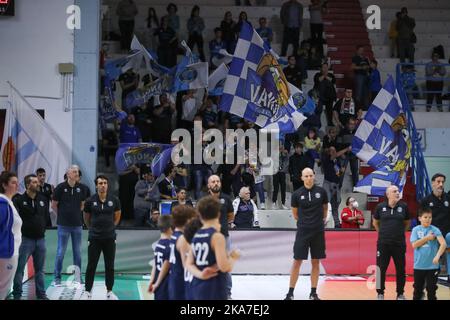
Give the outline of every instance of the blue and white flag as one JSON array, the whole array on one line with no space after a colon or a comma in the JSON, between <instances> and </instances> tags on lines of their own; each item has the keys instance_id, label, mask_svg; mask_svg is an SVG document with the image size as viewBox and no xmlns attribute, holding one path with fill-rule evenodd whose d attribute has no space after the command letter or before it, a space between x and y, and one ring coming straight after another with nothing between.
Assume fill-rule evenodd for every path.
<instances>
[{"instance_id":1,"label":"blue and white flag","mask_svg":"<svg viewBox=\"0 0 450 320\"><path fill-rule=\"evenodd\" d=\"M208 83L208 95L211 96L218 96L222 95L225 82L226 78L228 74L228 67L223 63L209 76Z\"/></svg>"},{"instance_id":2,"label":"blue and white flag","mask_svg":"<svg viewBox=\"0 0 450 320\"><path fill-rule=\"evenodd\" d=\"M147 49L141 44L136 36L134 36L131 45L131 49L134 51L138 51L142 53L142 56L145 62L146 68L148 69L152 76L159 78L159 77L170 72L170 69L164 66L160 65L157 61L157 55L153 52L152 51Z\"/></svg>"},{"instance_id":3,"label":"blue and white flag","mask_svg":"<svg viewBox=\"0 0 450 320\"><path fill-rule=\"evenodd\" d=\"M373 195L384 195L386 188L390 185L397 185L401 193L404 185L411 155L411 141L408 126L408 122L397 90L393 79L390 75L385 84L369 108L364 118L358 128L352 142L352 152L360 159L366 162L376 170L357 184L355 191L362 192Z\"/></svg>"},{"instance_id":4,"label":"blue and white flag","mask_svg":"<svg viewBox=\"0 0 450 320\"><path fill-rule=\"evenodd\" d=\"M221 65L222 64L230 64L233 59L233 55L229 53L228 52L226 49L220 49L218 55L214 55L211 59L212 64L217 67Z\"/></svg>"},{"instance_id":5,"label":"blue and white flag","mask_svg":"<svg viewBox=\"0 0 450 320\"><path fill-rule=\"evenodd\" d=\"M131 54L125 57L107 61L105 65L105 71L106 77L112 80L116 80L118 77L129 69L132 68L136 70L140 65L142 61L142 51L133 50Z\"/></svg>"},{"instance_id":6,"label":"blue and white flag","mask_svg":"<svg viewBox=\"0 0 450 320\"><path fill-rule=\"evenodd\" d=\"M10 83L10 93L8 99L9 104L6 111L5 127L4 128L1 152L3 161L0 164L0 171L12 171L17 173L20 186L20 192L24 191L23 179L27 175L34 172L39 168L43 167L46 171L48 183L56 185L61 181L67 169L70 164L72 155L71 151L58 135L14 87Z\"/></svg>"},{"instance_id":7,"label":"blue and white flag","mask_svg":"<svg viewBox=\"0 0 450 320\"><path fill-rule=\"evenodd\" d=\"M314 102L305 94L293 86L289 84L276 58L269 47L251 26L244 21L225 84L219 107L223 111L228 112L255 123L261 127L269 129L277 129L282 133L290 133L295 131L306 118L303 111L315 108Z\"/></svg>"},{"instance_id":8,"label":"blue and white flag","mask_svg":"<svg viewBox=\"0 0 450 320\"><path fill-rule=\"evenodd\" d=\"M199 89L208 87L208 62L199 62L197 63L191 64L177 68L177 72L174 79L174 83L173 87L172 92L176 92L188 90Z\"/></svg>"},{"instance_id":9,"label":"blue and white flag","mask_svg":"<svg viewBox=\"0 0 450 320\"><path fill-rule=\"evenodd\" d=\"M165 168L166 163L160 163L157 161L153 162L154 158L156 157L167 149L173 149L174 145L169 144L149 143L121 143L116 153L115 160L116 168L119 174L120 174L129 169L133 165L147 164L155 166L158 165L158 168ZM167 161L167 162L172 158L167 159L165 155L161 160L162 162Z\"/></svg>"}]
</instances>

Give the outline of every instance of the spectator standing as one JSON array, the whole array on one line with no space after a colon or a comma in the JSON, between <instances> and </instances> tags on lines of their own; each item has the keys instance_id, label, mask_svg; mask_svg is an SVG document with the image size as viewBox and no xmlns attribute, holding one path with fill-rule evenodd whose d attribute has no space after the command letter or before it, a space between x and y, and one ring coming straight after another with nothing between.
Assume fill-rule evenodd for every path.
<instances>
[{"instance_id":1,"label":"spectator standing","mask_svg":"<svg viewBox=\"0 0 450 320\"><path fill-rule=\"evenodd\" d=\"M176 65L177 60L177 56L178 42L176 31L170 27L168 22L170 17L165 16L161 18L161 23L159 28L156 32L157 37L158 35L159 45L157 50L158 58L158 62L162 65L166 67L170 68Z\"/></svg>"},{"instance_id":2,"label":"spectator standing","mask_svg":"<svg viewBox=\"0 0 450 320\"><path fill-rule=\"evenodd\" d=\"M135 116L132 114L128 114L127 119L124 119L121 124L120 129L120 135L119 137L120 143L138 143L142 142L142 137L139 129L135 125Z\"/></svg>"},{"instance_id":3,"label":"spectator standing","mask_svg":"<svg viewBox=\"0 0 450 320\"><path fill-rule=\"evenodd\" d=\"M321 47L323 44L323 26L322 13L325 13L325 8L321 1L322 0L311 0L311 5L309 5L310 19L311 42L314 45ZM318 50L322 52L324 50Z\"/></svg>"},{"instance_id":4,"label":"spectator standing","mask_svg":"<svg viewBox=\"0 0 450 320\"><path fill-rule=\"evenodd\" d=\"M371 60L370 63L370 82L371 104L375 98L378 94L382 87L381 82L381 77L380 73L378 69L378 62L375 60Z\"/></svg>"},{"instance_id":5,"label":"spectator standing","mask_svg":"<svg viewBox=\"0 0 450 320\"><path fill-rule=\"evenodd\" d=\"M272 42L273 38L273 33L272 28L268 27L267 24L267 20L265 17L261 17L259 20L259 28L256 29L256 31L265 42L270 46Z\"/></svg>"},{"instance_id":6,"label":"spectator standing","mask_svg":"<svg viewBox=\"0 0 450 320\"><path fill-rule=\"evenodd\" d=\"M134 20L138 13L138 8L133 0L121 0L117 7L116 14L118 15L119 23L119 27L121 35L121 49L127 52L129 51L133 36L135 25L135 20Z\"/></svg>"},{"instance_id":7,"label":"spectator standing","mask_svg":"<svg viewBox=\"0 0 450 320\"><path fill-rule=\"evenodd\" d=\"M336 91L335 87L336 81L335 76L329 72L329 68L328 63L323 63L321 67L321 71L315 74L314 79L314 87L317 91L319 96L319 108L322 109L325 107L325 112L327 120L328 126L333 126L333 104L336 99Z\"/></svg>"},{"instance_id":8,"label":"spectator standing","mask_svg":"<svg viewBox=\"0 0 450 320\"><path fill-rule=\"evenodd\" d=\"M32 174L24 177L24 183L26 190L23 195L19 195L14 198L14 204L23 222L22 227L22 242L19 251L19 256L17 269L14 280L13 296L15 300L20 300L22 296L22 286L24 273L24 269L28 261L29 257L33 257L34 274L36 295L37 300L48 300L46 293L44 279L44 269L46 253L45 235L47 214L48 208L47 206L48 202L47 198L39 192L39 183L36 175Z\"/></svg>"},{"instance_id":9,"label":"spectator standing","mask_svg":"<svg viewBox=\"0 0 450 320\"><path fill-rule=\"evenodd\" d=\"M177 35L179 34L180 26L180 20L178 15L177 14L177 10L178 10L177 6L173 3L169 3L166 9L167 9L167 15L164 17L167 17L168 21L168 25Z\"/></svg>"},{"instance_id":10,"label":"spectator standing","mask_svg":"<svg viewBox=\"0 0 450 320\"><path fill-rule=\"evenodd\" d=\"M428 113L431 109L434 99L436 97L437 108L439 112L443 112L442 101L442 92L444 84L443 77L445 76L446 72L445 66L439 62L439 53L432 53L432 61L426 64L426 73L427 81L426 79L427 99L427 103L426 110Z\"/></svg>"},{"instance_id":11,"label":"spectator standing","mask_svg":"<svg viewBox=\"0 0 450 320\"><path fill-rule=\"evenodd\" d=\"M232 18L232 13L229 11L227 11L224 16L224 18L221 23L220 28L222 30L223 36L223 40L225 41L227 50L230 54L234 54L234 49L236 38L235 40L235 35L234 31L236 23L235 22Z\"/></svg>"},{"instance_id":12,"label":"spectator standing","mask_svg":"<svg viewBox=\"0 0 450 320\"><path fill-rule=\"evenodd\" d=\"M356 132L356 121L354 118L350 118L347 123L346 127L340 131L338 137L337 135L338 151L342 150L347 149L351 146L353 138ZM350 164L352 179L353 186L355 187L359 180L359 160L356 155L354 155L350 150L345 153L345 157L343 163L344 172L346 170L347 164ZM341 185L343 180L343 174L341 180Z\"/></svg>"},{"instance_id":13,"label":"spectator standing","mask_svg":"<svg viewBox=\"0 0 450 320\"><path fill-rule=\"evenodd\" d=\"M250 189L247 187L242 187L239 194L240 196L233 201L234 215L234 219L233 223L237 229L242 228L251 228L259 226L258 209L254 201L250 197Z\"/></svg>"},{"instance_id":14,"label":"spectator standing","mask_svg":"<svg viewBox=\"0 0 450 320\"><path fill-rule=\"evenodd\" d=\"M321 66L323 63L323 55L315 44L310 49L308 54L308 58L307 62L308 70L320 70Z\"/></svg>"},{"instance_id":15,"label":"spectator standing","mask_svg":"<svg viewBox=\"0 0 450 320\"><path fill-rule=\"evenodd\" d=\"M82 283L81 266L82 260L81 255L82 233L82 211L84 207L85 200L89 197L88 187L78 182L80 178L79 167L75 165L71 165L67 171L67 180L59 184L54 190L52 206L53 210L57 215L57 228L58 236L57 251L55 260L54 281L55 286L61 286L61 276L64 257L69 239L70 237L72 241L73 263L77 268L75 271L75 281Z\"/></svg>"},{"instance_id":16,"label":"spectator standing","mask_svg":"<svg viewBox=\"0 0 450 320\"><path fill-rule=\"evenodd\" d=\"M397 11L395 20L392 21L390 25L388 34L390 41L390 52L391 58L397 58L398 56L398 35L397 24L400 18L401 14L402 13L398 12Z\"/></svg>"},{"instance_id":17,"label":"spectator standing","mask_svg":"<svg viewBox=\"0 0 450 320\"><path fill-rule=\"evenodd\" d=\"M322 148L324 152L325 151L332 146L336 148L334 149L337 149L337 132L336 127L329 127L327 133L323 138L323 144Z\"/></svg>"},{"instance_id":18,"label":"spectator standing","mask_svg":"<svg viewBox=\"0 0 450 320\"><path fill-rule=\"evenodd\" d=\"M364 109L368 106L369 88L369 68L370 70L369 60L365 57L364 52L364 45L358 45L357 50L355 55L352 59L352 63L351 67L354 73L354 94L355 100L358 106Z\"/></svg>"},{"instance_id":19,"label":"spectator standing","mask_svg":"<svg viewBox=\"0 0 450 320\"><path fill-rule=\"evenodd\" d=\"M294 55L290 55L288 59L288 66L283 69L283 71L285 75L288 82L289 82L296 87L301 90L303 77L300 69L296 64L296 59Z\"/></svg>"},{"instance_id":20,"label":"spectator standing","mask_svg":"<svg viewBox=\"0 0 450 320\"><path fill-rule=\"evenodd\" d=\"M194 45L197 45L200 60L205 62L205 58L203 46L203 36L202 34L205 27L204 19L199 16L200 9L196 4L191 11L191 15L187 22L187 28L189 35L187 44L191 50L194 50Z\"/></svg>"},{"instance_id":21,"label":"spectator standing","mask_svg":"<svg viewBox=\"0 0 450 320\"><path fill-rule=\"evenodd\" d=\"M314 128L310 128L307 135L304 140L305 155L307 156L308 160L308 167L312 169L313 169L316 162L320 165L320 155L322 147L322 145L321 140L317 134L317 130Z\"/></svg>"},{"instance_id":22,"label":"spectator standing","mask_svg":"<svg viewBox=\"0 0 450 320\"><path fill-rule=\"evenodd\" d=\"M120 173L119 174L119 198L122 205L121 212L124 220L129 220L134 219L134 205L135 191L135 187L139 179L140 169L136 165L132 165L126 170Z\"/></svg>"},{"instance_id":23,"label":"spectator standing","mask_svg":"<svg viewBox=\"0 0 450 320\"><path fill-rule=\"evenodd\" d=\"M406 7L403 7L401 10L400 17L397 22L398 40L398 48L399 52L400 62L403 63L408 59L410 63L414 63L414 50L415 52L414 44L417 40L414 30L416 24L414 19L408 16L408 11Z\"/></svg>"},{"instance_id":24,"label":"spectator standing","mask_svg":"<svg viewBox=\"0 0 450 320\"><path fill-rule=\"evenodd\" d=\"M323 187L325 190L332 208L332 213L335 224L335 228L339 228L340 225L338 208L341 201L341 188L340 184L341 180L341 176L344 174L345 168L342 166L339 158L346 152L351 148L344 149L338 152L336 150L334 147L329 147L326 152L323 153L322 160L322 166L324 174L324 178Z\"/></svg>"},{"instance_id":25,"label":"spectator standing","mask_svg":"<svg viewBox=\"0 0 450 320\"><path fill-rule=\"evenodd\" d=\"M158 45L157 37L155 35L160 27L159 20L156 13L155 9L151 6L148 10L148 16L146 20L147 21L148 35L148 46L151 50L155 51L157 49Z\"/></svg>"},{"instance_id":26,"label":"spectator standing","mask_svg":"<svg viewBox=\"0 0 450 320\"><path fill-rule=\"evenodd\" d=\"M11 289L17 268L19 256L19 249L21 245L22 239L21 229L22 225L22 220L11 199L18 193L19 185L16 173L5 171L0 174L0 234L2 241L0 247L0 301L5 300Z\"/></svg>"},{"instance_id":27,"label":"spectator standing","mask_svg":"<svg viewBox=\"0 0 450 320\"><path fill-rule=\"evenodd\" d=\"M182 96L182 118L183 128L184 128L190 131L193 130L194 126L194 118L199 110L199 104L195 96L196 91L194 90L188 90L185 95Z\"/></svg>"},{"instance_id":28,"label":"spectator standing","mask_svg":"<svg viewBox=\"0 0 450 320\"><path fill-rule=\"evenodd\" d=\"M136 125L139 130L141 134L142 140L144 142L150 142L151 140L152 112L151 108L149 104L145 104L142 106L138 106L134 108L132 113L135 117L135 119Z\"/></svg>"},{"instance_id":29,"label":"spectator standing","mask_svg":"<svg viewBox=\"0 0 450 320\"><path fill-rule=\"evenodd\" d=\"M103 155L105 159L105 165L108 169L109 168L111 164L110 159L111 156L114 157L118 148L119 143L117 135L116 130L112 129L105 129L102 133L102 147Z\"/></svg>"},{"instance_id":30,"label":"spectator standing","mask_svg":"<svg viewBox=\"0 0 450 320\"><path fill-rule=\"evenodd\" d=\"M210 68L215 70L218 66L213 62L213 58L218 59L224 58L222 54L220 54L220 50L225 49L226 51L227 47L227 43L223 38L223 33L221 29L219 28L215 28L214 30L215 38L209 42L210 58Z\"/></svg>"},{"instance_id":31,"label":"spectator standing","mask_svg":"<svg viewBox=\"0 0 450 320\"><path fill-rule=\"evenodd\" d=\"M295 191L302 187L304 184L301 179L302 171L309 166L309 160L307 156L303 152L303 145L300 141L295 144L295 153L290 156L289 161L289 172L292 184L293 184L293 191Z\"/></svg>"},{"instance_id":32,"label":"spectator standing","mask_svg":"<svg viewBox=\"0 0 450 320\"><path fill-rule=\"evenodd\" d=\"M277 173L273 175L273 191L272 198L273 208L274 210L277 206L278 191L281 190L281 203L278 208L286 210L288 209L285 204L286 198L286 175L289 171L289 160L288 151L284 147L282 143L280 143L279 156L279 169Z\"/></svg>"},{"instance_id":33,"label":"spectator standing","mask_svg":"<svg viewBox=\"0 0 450 320\"><path fill-rule=\"evenodd\" d=\"M126 104L126 99L127 95L134 91L138 88L139 82L139 77L133 70L131 67L127 69L125 73L121 74L118 79L122 90L121 101L121 105L123 110L127 111L131 111Z\"/></svg>"},{"instance_id":34,"label":"spectator standing","mask_svg":"<svg viewBox=\"0 0 450 320\"><path fill-rule=\"evenodd\" d=\"M341 216L342 223L341 227L344 229L347 228L354 229L358 229L364 224L364 220L365 220L361 211L357 209L358 207L358 202L352 197L348 197L346 201L346 207L342 209Z\"/></svg>"},{"instance_id":35,"label":"spectator standing","mask_svg":"<svg viewBox=\"0 0 450 320\"><path fill-rule=\"evenodd\" d=\"M338 128L341 129L345 128L349 119L352 118L359 118L362 113L355 103L352 97L352 89L345 89L345 93L343 98L337 101L333 108L333 115L334 121Z\"/></svg>"},{"instance_id":36,"label":"spectator standing","mask_svg":"<svg viewBox=\"0 0 450 320\"><path fill-rule=\"evenodd\" d=\"M159 105L154 106L153 111L153 115L154 119L152 127L153 131L152 132L153 141L161 143L169 144L172 132L172 116L176 109L175 105L169 100L166 94L161 94L159 100Z\"/></svg>"},{"instance_id":37,"label":"spectator standing","mask_svg":"<svg viewBox=\"0 0 450 320\"><path fill-rule=\"evenodd\" d=\"M287 52L288 45L291 44L293 45L293 54L297 53L299 45L300 32L303 22L303 5L295 0L290 0L283 3L280 13L281 24L282 23L284 27L282 44L281 51L281 56L286 56Z\"/></svg>"},{"instance_id":38,"label":"spectator standing","mask_svg":"<svg viewBox=\"0 0 450 320\"><path fill-rule=\"evenodd\" d=\"M191 200L189 199L187 199L187 192L186 188L180 187L177 191L177 200L173 202L172 201L171 212L172 212L175 207L180 205L184 206L188 206L193 207L193 204Z\"/></svg>"},{"instance_id":39,"label":"spectator standing","mask_svg":"<svg viewBox=\"0 0 450 320\"><path fill-rule=\"evenodd\" d=\"M145 226L148 222L150 215L150 210L156 207L160 199L160 194L158 184L155 180L155 178L150 170L146 166L142 166L140 171L142 179L137 182L135 188L135 194L133 203L134 209L134 216L135 222L134 227L140 227Z\"/></svg>"},{"instance_id":40,"label":"spectator standing","mask_svg":"<svg viewBox=\"0 0 450 320\"><path fill-rule=\"evenodd\" d=\"M176 191L176 187L174 183L174 179L176 175L176 171L173 165L169 164L164 171L165 179L160 182L159 183L159 190L161 198L161 199L168 200L175 200L177 196Z\"/></svg>"},{"instance_id":41,"label":"spectator standing","mask_svg":"<svg viewBox=\"0 0 450 320\"><path fill-rule=\"evenodd\" d=\"M233 52L239 38L240 33L243 23L246 22L250 24L251 26L251 24L248 20L248 16L246 12L245 11L241 11L239 15L239 18L237 23L234 28L234 36L235 42L233 46Z\"/></svg>"}]
</instances>

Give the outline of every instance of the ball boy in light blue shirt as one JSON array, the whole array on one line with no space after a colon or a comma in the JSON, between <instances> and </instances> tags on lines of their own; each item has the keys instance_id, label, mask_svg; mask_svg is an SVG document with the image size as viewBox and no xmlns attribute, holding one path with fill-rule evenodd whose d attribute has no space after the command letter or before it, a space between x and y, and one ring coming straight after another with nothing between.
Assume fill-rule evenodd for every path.
<instances>
[{"instance_id":1,"label":"ball boy in light blue shirt","mask_svg":"<svg viewBox=\"0 0 450 320\"><path fill-rule=\"evenodd\" d=\"M426 287L428 300L436 300L437 283L439 272L439 260L446 249L446 242L440 230L431 224L432 220L432 212L430 208L422 208L419 212L418 218L421 224L412 229L410 241L414 250L414 289L413 300L419 300L422 298L423 290L426 282Z\"/></svg>"}]
</instances>

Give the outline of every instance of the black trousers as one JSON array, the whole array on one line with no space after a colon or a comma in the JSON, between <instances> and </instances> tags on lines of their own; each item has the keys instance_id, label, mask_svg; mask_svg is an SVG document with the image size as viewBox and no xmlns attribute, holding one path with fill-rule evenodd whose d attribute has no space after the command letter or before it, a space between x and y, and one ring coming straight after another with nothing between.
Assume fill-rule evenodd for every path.
<instances>
[{"instance_id":1,"label":"black trousers","mask_svg":"<svg viewBox=\"0 0 450 320\"><path fill-rule=\"evenodd\" d=\"M135 193L135 186L138 180L138 176L136 173L132 172L127 174L121 175L119 177L119 197L121 204L121 210L123 219L129 220L134 218L134 208L133 204Z\"/></svg>"},{"instance_id":2,"label":"black trousers","mask_svg":"<svg viewBox=\"0 0 450 320\"><path fill-rule=\"evenodd\" d=\"M135 24L134 20L130 21L123 20L119 20L119 27L121 35L121 49L124 50L130 50L130 48L133 36Z\"/></svg>"},{"instance_id":3,"label":"black trousers","mask_svg":"<svg viewBox=\"0 0 450 320\"><path fill-rule=\"evenodd\" d=\"M114 265L116 248L116 244L115 239L111 238L112 239L93 239L89 240L88 253L88 260L85 279L85 289L90 292L92 289L95 275L100 255L103 251L105 270L105 281L106 287L108 291L112 291L114 283Z\"/></svg>"},{"instance_id":4,"label":"black trousers","mask_svg":"<svg viewBox=\"0 0 450 320\"><path fill-rule=\"evenodd\" d=\"M333 103L335 102L331 101L327 102L319 101L320 106L322 109L324 105L325 107L325 113L327 121L327 125L330 126L334 126L333 121Z\"/></svg>"},{"instance_id":5,"label":"black trousers","mask_svg":"<svg viewBox=\"0 0 450 320\"><path fill-rule=\"evenodd\" d=\"M304 185L303 181L294 180L293 182L292 180L293 187L293 191L295 191L304 186Z\"/></svg>"},{"instance_id":6,"label":"black trousers","mask_svg":"<svg viewBox=\"0 0 450 320\"><path fill-rule=\"evenodd\" d=\"M431 109L433 102L433 101L436 96L436 101L438 109L442 109L442 98L443 82L441 81L427 81L426 83L426 87L427 91L432 91L434 92L427 93L427 107L426 105L427 110Z\"/></svg>"},{"instance_id":7,"label":"black trousers","mask_svg":"<svg viewBox=\"0 0 450 320\"><path fill-rule=\"evenodd\" d=\"M318 40L322 40L323 37L322 36L324 24L315 24L311 23L310 25L311 39L313 42Z\"/></svg>"},{"instance_id":8,"label":"black trousers","mask_svg":"<svg viewBox=\"0 0 450 320\"><path fill-rule=\"evenodd\" d=\"M190 34L188 40L187 44L192 51L194 50L194 45L197 45L198 50L199 54L199 57L201 61L205 61L205 57L203 48L204 44L203 38L202 35L196 34Z\"/></svg>"},{"instance_id":9,"label":"black trousers","mask_svg":"<svg viewBox=\"0 0 450 320\"><path fill-rule=\"evenodd\" d=\"M439 274L439 269L429 270L420 270L414 269L414 289L413 300L421 300L424 288L426 283L427 296L428 300L437 300L436 296L438 276Z\"/></svg>"},{"instance_id":10,"label":"black trousers","mask_svg":"<svg viewBox=\"0 0 450 320\"><path fill-rule=\"evenodd\" d=\"M282 172L279 172L274 175L273 176L273 189L274 187L272 198L272 202L276 204L279 189L281 188L281 201L284 206L286 199L286 173Z\"/></svg>"},{"instance_id":11,"label":"black trousers","mask_svg":"<svg viewBox=\"0 0 450 320\"><path fill-rule=\"evenodd\" d=\"M396 272L396 287L397 295L403 294L405 285L405 266L406 260L405 256L406 252L406 246L399 245L385 244L377 244L377 257L376 261L378 266L380 270L380 275L377 274L377 290L378 294L384 294L385 286L386 270L387 272L391 257L394 261Z\"/></svg>"},{"instance_id":12,"label":"black trousers","mask_svg":"<svg viewBox=\"0 0 450 320\"><path fill-rule=\"evenodd\" d=\"M281 52L281 56L286 56L288 45L291 44L293 45L293 55L296 55L298 50L299 44L300 32L300 28L289 28L285 27L283 32L283 36Z\"/></svg>"}]
</instances>

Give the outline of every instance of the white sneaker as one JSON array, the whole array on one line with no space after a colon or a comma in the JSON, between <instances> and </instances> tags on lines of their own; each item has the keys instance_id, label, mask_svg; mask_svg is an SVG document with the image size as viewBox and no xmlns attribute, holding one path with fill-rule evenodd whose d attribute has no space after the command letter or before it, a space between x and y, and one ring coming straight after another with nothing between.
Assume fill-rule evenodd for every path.
<instances>
[{"instance_id":1,"label":"white sneaker","mask_svg":"<svg viewBox=\"0 0 450 320\"><path fill-rule=\"evenodd\" d=\"M288 210L288 206L287 208L283 203L281 206L281 209L286 210Z\"/></svg>"},{"instance_id":2,"label":"white sneaker","mask_svg":"<svg viewBox=\"0 0 450 320\"><path fill-rule=\"evenodd\" d=\"M82 300L91 300L92 298L92 296L91 292L87 291L86 291L82 294L81 299Z\"/></svg>"},{"instance_id":3,"label":"white sneaker","mask_svg":"<svg viewBox=\"0 0 450 320\"><path fill-rule=\"evenodd\" d=\"M401 294L397 296L397 300L407 300L404 294Z\"/></svg>"},{"instance_id":4,"label":"white sneaker","mask_svg":"<svg viewBox=\"0 0 450 320\"><path fill-rule=\"evenodd\" d=\"M265 210L265 203L261 203L260 205L260 209L263 210Z\"/></svg>"},{"instance_id":5,"label":"white sneaker","mask_svg":"<svg viewBox=\"0 0 450 320\"><path fill-rule=\"evenodd\" d=\"M384 300L384 295L382 294L378 294L377 296L377 300Z\"/></svg>"},{"instance_id":6,"label":"white sneaker","mask_svg":"<svg viewBox=\"0 0 450 320\"><path fill-rule=\"evenodd\" d=\"M118 298L112 291L108 291L106 296L107 300L118 300Z\"/></svg>"}]
</instances>

